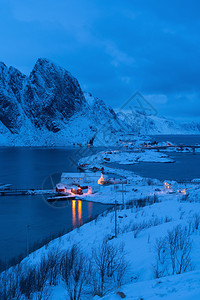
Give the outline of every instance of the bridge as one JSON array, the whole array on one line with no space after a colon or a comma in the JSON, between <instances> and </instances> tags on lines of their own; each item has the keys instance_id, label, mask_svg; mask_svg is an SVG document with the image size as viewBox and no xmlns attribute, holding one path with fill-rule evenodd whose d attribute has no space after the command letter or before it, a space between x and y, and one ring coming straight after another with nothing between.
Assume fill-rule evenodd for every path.
<instances>
[{"instance_id":1,"label":"bridge","mask_svg":"<svg viewBox=\"0 0 200 300\"><path fill-rule=\"evenodd\" d=\"M192 149L192 150L194 154L196 149L200 149L200 145L173 145L157 146L148 146L148 144L145 148L143 145L142 149L153 150L158 150L156 151L162 150L166 150L168 148L180 148L182 151L185 147L186 150L186 148L188 149Z\"/></svg>"}]
</instances>

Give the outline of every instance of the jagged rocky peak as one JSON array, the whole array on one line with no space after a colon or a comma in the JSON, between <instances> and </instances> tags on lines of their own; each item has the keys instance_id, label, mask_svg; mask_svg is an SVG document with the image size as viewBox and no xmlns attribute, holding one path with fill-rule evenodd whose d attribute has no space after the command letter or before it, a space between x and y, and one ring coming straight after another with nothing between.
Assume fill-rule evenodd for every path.
<instances>
[{"instance_id":1,"label":"jagged rocky peak","mask_svg":"<svg viewBox=\"0 0 200 300\"><path fill-rule=\"evenodd\" d=\"M0 74L1 86L2 88L2 83L7 84L5 83L10 83L8 82L10 78L10 77L14 76L24 79L26 76L23 74L17 69L11 66L9 67L7 67L5 63L1 62L0 63Z\"/></svg>"},{"instance_id":2,"label":"jagged rocky peak","mask_svg":"<svg viewBox=\"0 0 200 300\"><path fill-rule=\"evenodd\" d=\"M22 83L25 77L22 73L11 67L9 69L4 63L0 63L0 120L3 125L12 133L18 133L22 124L21 116L20 107L18 103L21 99L21 95Z\"/></svg>"},{"instance_id":3,"label":"jagged rocky peak","mask_svg":"<svg viewBox=\"0 0 200 300\"><path fill-rule=\"evenodd\" d=\"M2 62L0 62L0 80L1 84L0 87L1 89L4 85L5 88L6 84L8 75L8 69L6 65Z\"/></svg>"},{"instance_id":4,"label":"jagged rocky peak","mask_svg":"<svg viewBox=\"0 0 200 300\"><path fill-rule=\"evenodd\" d=\"M5 63L0 61L0 73L1 75L2 71L8 69Z\"/></svg>"},{"instance_id":5,"label":"jagged rocky peak","mask_svg":"<svg viewBox=\"0 0 200 300\"><path fill-rule=\"evenodd\" d=\"M24 143L28 145L33 142L37 144L43 144L54 142L57 140L60 144L59 136L70 144L73 141L87 143L89 139L94 138L94 133L99 132L99 128L105 128L105 124L108 124L106 132L111 130L116 127L116 115L112 109L107 107L101 99L95 98L91 95L87 97L84 95L77 79L72 76L67 70L58 66L49 60L44 58L39 58L29 76L24 75L18 70L12 67L7 67L4 63L0 63L0 137L3 135L7 136L11 143L14 135L20 145Z\"/></svg>"},{"instance_id":6,"label":"jagged rocky peak","mask_svg":"<svg viewBox=\"0 0 200 300\"><path fill-rule=\"evenodd\" d=\"M40 58L37 61L29 77L31 85L34 89L35 94L40 100L40 104L44 105L48 112L47 106L57 110L61 113L63 117L67 119L71 117L76 111L81 111L82 107L86 102L84 96L77 79L76 79L67 71L63 68L59 67L55 64L48 60Z\"/></svg>"},{"instance_id":7,"label":"jagged rocky peak","mask_svg":"<svg viewBox=\"0 0 200 300\"><path fill-rule=\"evenodd\" d=\"M39 58L29 76L26 76L15 68L11 67L8 68L4 63L0 63L0 106L1 110L0 115L0 121L13 133L19 132L22 125L22 120L28 119L36 128L45 128L52 132L56 132L60 130L63 123L65 123L75 114L82 111L87 105L86 101L77 79L74 78L69 72L50 61L44 58Z\"/></svg>"},{"instance_id":8,"label":"jagged rocky peak","mask_svg":"<svg viewBox=\"0 0 200 300\"><path fill-rule=\"evenodd\" d=\"M42 84L45 84L45 87L52 90L54 87L54 89L58 88L62 90L64 92L68 91L72 94L73 94L79 98L82 97L84 102L84 99L83 94L77 79L72 76L67 70L58 66L49 60L44 58L39 58L36 63L29 77L31 81L32 84L37 84L38 86L42 86Z\"/></svg>"}]
</instances>

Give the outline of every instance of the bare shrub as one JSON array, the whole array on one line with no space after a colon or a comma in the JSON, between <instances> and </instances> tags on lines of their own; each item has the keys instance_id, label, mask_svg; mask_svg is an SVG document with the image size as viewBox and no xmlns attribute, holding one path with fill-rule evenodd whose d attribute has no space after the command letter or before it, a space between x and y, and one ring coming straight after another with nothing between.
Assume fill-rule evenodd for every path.
<instances>
[{"instance_id":1,"label":"bare shrub","mask_svg":"<svg viewBox=\"0 0 200 300\"><path fill-rule=\"evenodd\" d=\"M58 249L53 249L52 251L48 251L47 255L42 257L40 261L37 265L21 264L13 268L0 274L0 300L23 299L31 299L44 300L49 299L50 290L50 286L58 284L61 279L64 281L70 300L79 300L83 293L96 294L103 295L105 291L110 290L114 287L119 287L123 282L127 267L123 246L115 247L106 238L102 244L102 245L92 251L91 264L89 264L89 260L82 252L77 245L73 245L61 258Z\"/></svg>"},{"instance_id":2,"label":"bare shrub","mask_svg":"<svg viewBox=\"0 0 200 300\"><path fill-rule=\"evenodd\" d=\"M147 183L149 186L153 185L153 181L149 178L148 180L147 178Z\"/></svg>"},{"instance_id":3,"label":"bare shrub","mask_svg":"<svg viewBox=\"0 0 200 300\"><path fill-rule=\"evenodd\" d=\"M189 220L188 223L188 232L190 235L192 228L192 220Z\"/></svg>"},{"instance_id":4,"label":"bare shrub","mask_svg":"<svg viewBox=\"0 0 200 300\"><path fill-rule=\"evenodd\" d=\"M166 216L164 220L164 223L167 223L172 221L172 218L167 216Z\"/></svg>"},{"instance_id":5,"label":"bare shrub","mask_svg":"<svg viewBox=\"0 0 200 300\"><path fill-rule=\"evenodd\" d=\"M133 233L135 239L136 237L137 239L138 234L141 232L142 228L140 227L139 227L135 229Z\"/></svg>"},{"instance_id":6,"label":"bare shrub","mask_svg":"<svg viewBox=\"0 0 200 300\"><path fill-rule=\"evenodd\" d=\"M48 264L48 276L49 284L52 285L57 285L59 283L60 267L60 259L59 250L54 248L54 249L48 252L46 260L47 260Z\"/></svg>"},{"instance_id":7,"label":"bare shrub","mask_svg":"<svg viewBox=\"0 0 200 300\"><path fill-rule=\"evenodd\" d=\"M62 277L66 285L67 291L71 300L79 300L81 296L83 289L83 288L87 281L87 269L88 271L86 259L77 245L73 245L71 249L67 251L67 253L63 256L62 261L61 269Z\"/></svg>"},{"instance_id":8,"label":"bare shrub","mask_svg":"<svg viewBox=\"0 0 200 300\"><path fill-rule=\"evenodd\" d=\"M183 217L185 213L185 211L181 211L180 214L180 219L183 219Z\"/></svg>"},{"instance_id":9,"label":"bare shrub","mask_svg":"<svg viewBox=\"0 0 200 300\"><path fill-rule=\"evenodd\" d=\"M26 268L20 276L19 279L19 285L20 293L26 297L26 298L30 299L31 294L35 292L35 286L34 288L36 277L35 279L36 271L35 267L29 268L31 267L27 268Z\"/></svg>"},{"instance_id":10,"label":"bare shrub","mask_svg":"<svg viewBox=\"0 0 200 300\"><path fill-rule=\"evenodd\" d=\"M169 250L171 260L172 272L172 274L180 274L185 272L190 268L191 264L191 260L190 256L192 245L188 232L186 228L182 228L179 224L173 230L168 232L168 241L170 252Z\"/></svg>"},{"instance_id":11,"label":"bare shrub","mask_svg":"<svg viewBox=\"0 0 200 300\"><path fill-rule=\"evenodd\" d=\"M129 224L125 225L124 226L120 231L122 233L133 231L134 237L135 239L142 230L157 226L164 223L172 221L172 218L166 217L163 219L162 217L160 218L156 216L153 214L151 219L150 219L146 221L131 223L131 220Z\"/></svg>"},{"instance_id":12,"label":"bare shrub","mask_svg":"<svg viewBox=\"0 0 200 300\"><path fill-rule=\"evenodd\" d=\"M5 272L1 274L0 283L0 299L3 300L8 300L17 299L15 300L21 299L21 294L18 285L18 283L15 277L15 274L6 274L6 272Z\"/></svg>"},{"instance_id":13,"label":"bare shrub","mask_svg":"<svg viewBox=\"0 0 200 300\"><path fill-rule=\"evenodd\" d=\"M45 300L45 298L48 298L46 286L47 281L49 278L49 269L50 265L49 264L49 260L43 257L40 263L36 268L35 276L34 289L34 290L37 294L37 299L40 300L42 299Z\"/></svg>"},{"instance_id":14,"label":"bare shrub","mask_svg":"<svg viewBox=\"0 0 200 300\"><path fill-rule=\"evenodd\" d=\"M185 194L187 195L183 195L180 201L184 202L188 201L189 194Z\"/></svg>"},{"instance_id":15,"label":"bare shrub","mask_svg":"<svg viewBox=\"0 0 200 300\"><path fill-rule=\"evenodd\" d=\"M53 253L50 252L47 257L43 257L39 263L36 266L32 265L22 265L20 264L15 267L12 267L12 270L4 271L0 276L0 299L7 299L5 300L14 299L32 299L33 297L38 300L42 299L44 300L48 298L47 285L47 280L51 284L55 278L54 278L57 274L52 275L51 271L55 272L55 265L59 266L58 262L56 263L57 256L53 261Z\"/></svg>"},{"instance_id":16,"label":"bare shrub","mask_svg":"<svg viewBox=\"0 0 200 300\"><path fill-rule=\"evenodd\" d=\"M155 194L154 193L153 202L154 203L159 203L159 200L157 195Z\"/></svg>"},{"instance_id":17,"label":"bare shrub","mask_svg":"<svg viewBox=\"0 0 200 300\"><path fill-rule=\"evenodd\" d=\"M150 241L150 234L148 234L147 244L148 243L149 245Z\"/></svg>"},{"instance_id":18,"label":"bare shrub","mask_svg":"<svg viewBox=\"0 0 200 300\"><path fill-rule=\"evenodd\" d=\"M23 295L27 298L30 299L31 295L32 297L35 292L37 295L37 299L45 299L45 292L46 294L45 288L48 277L48 261L43 258L39 264L38 266L31 266L24 268L23 273L22 271L18 278L20 293Z\"/></svg>"},{"instance_id":19,"label":"bare shrub","mask_svg":"<svg viewBox=\"0 0 200 300\"><path fill-rule=\"evenodd\" d=\"M155 249L156 258L156 262L154 266L153 265L153 270L155 278L159 278L165 276L163 275L168 274L168 270L167 255L167 239L166 237L164 238L160 238L156 240Z\"/></svg>"},{"instance_id":20,"label":"bare shrub","mask_svg":"<svg viewBox=\"0 0 200 300\"><path fill-rule=\"evenodd\" d=\"M185 272L191 269L191 260L190 256L192 245L189 235L188 228L182 228L180 224L170 231L168 231L167 235L163 238L157 239L155 248L156 258L156 262L154 266L154 274L156 278L163 276L174 274L180 274Z\"/></svg>"},{"instance_id":21,"label":"bare shrub","mask_svg":"<svg viewBox=\"0 0 200 300\"><path fill-rule=\"evenodd\" d=\"M115 247L109 243L105 238L101 245L97 248L93 249L92 256L92 268L91 266L92 278L93 294L98 295L102 297L105 293L105 291L111 288L113 281L115 282L117 286L121 285L124 276L126 271L127 265L125 261L124 254L124 249L122 245L119 247Z\"/></svg>"},{"instance_id":22,"label":"bare shrub","mask_svg":"<svg viewBox=\"0 0 200 300\"><path fill-rule=\"evenodd\" d=\"M200 215L196 213L195 213L193 217L194 219L194 229L198 230L199 229L200 219Z\"/></svg>"}]
</instances>

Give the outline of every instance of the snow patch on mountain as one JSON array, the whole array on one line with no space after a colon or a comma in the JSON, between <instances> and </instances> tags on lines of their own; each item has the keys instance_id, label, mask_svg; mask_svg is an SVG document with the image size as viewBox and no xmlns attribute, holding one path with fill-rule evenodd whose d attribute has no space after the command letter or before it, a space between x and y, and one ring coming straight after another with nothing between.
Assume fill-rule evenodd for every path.
<instances>
[{"instance_id":1,"label":"snow patch on mountain","mask_svg":"<svg viewBox=\"0 0 200 300\"><path fill-rule=\"evenodd\" d=\"M88 143L92 143L96 146L104 146L116 144L120 138L126 136L127 133L148 135L149 134L177 134L200 133L200 124L193 123L189 124L181 124L161 117L145 116L139 113L117 113L110 107L106 106L103 100L92 96L91 93L83 92L77 79L72 76L67 70L58 66L52 62L44 58L39 58L29 76L24 75L18 70L12 67L7 67L4 63L0 63L0 146L63 146L75 144L87 145Z\"/></svg>"},{"instance_id":2,"label":"snow patch on mountain","mask_svg":"<svg viewBox=\"0 0 200 300\"><path fill-rule=\"evenodd\" d=\"M83 94L77 79L72 76L69 72L46 59L38 59L30 75L26 76L16 69L12 67L8 67L3 63L0 64L0 145L27 146L50 146L54 145L61 146L75 144L81 144L85 145L90 142L94 142L97 145L112 143L118 138L114 135L122 130L117 121L117 117L113 109L106 106L102 100L94 97L88 93Z\"/></svg>"},{"instance_id":3,"label":"snow patch on mountain","mask_svg":"<svg viewBox=\"0 0 200 300\"><path fill-rule=\"evenodd\" d=\"M166 117L158 116L148 116L138 112L132 111L134 112L119 112L117 115L119 119L123 122L126 122L127 126L129 126L129 128L132 128L133 132L142 134L147 135L161 135L168 134L166 135L175 134L200 134L200 123L192 122L181 122L165 118Z\"/></svg>"}]
</instances>

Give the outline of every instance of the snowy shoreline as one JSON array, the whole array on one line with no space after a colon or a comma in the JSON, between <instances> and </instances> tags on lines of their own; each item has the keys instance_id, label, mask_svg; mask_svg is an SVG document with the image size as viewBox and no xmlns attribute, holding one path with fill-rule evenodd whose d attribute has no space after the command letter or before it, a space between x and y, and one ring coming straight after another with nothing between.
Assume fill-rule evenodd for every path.
<instances>
[{"instance_id":1,"label":"snowy shoreline","mask_svg":"<svg viewBox=\"0 0 200 300\"><path fill-rule=\"evenodd\" d=\"M110 167L109 162L115 162L123 157L122 161L127 160L127 156L124 156L124 151L117 150L116 154L101 152L88 157L84 157L79 161L79 165L85 164L85 171L93 172L90 170L94 168L100 169L104 167L103 174L112 175L125 178L127 181L123 189L122 184L104 186L94 194L81 197L79 198L84 201L91 201L104 204L113 205L116 200L118 205L117 216L117 230L118 234L117 238L113 238L115 233L115 218L114 211L109 211L99 215L96 219L81 226L60 237L53 240L46 245L32 253L21 262L20 266L25 269L30 266L39 265L44 258L48 258L49 253L56 253L60 256L75 243L79 245L82 251L89 257L92 253L94 248L98 247L106 237L110 244L116 247L122 243L124 244L126 256L129 262L129 267L125 282L118 289L114 289L106 294L102 299L109 300L119 299L117 291L123 292L128 300L133 298L136 299L142 298L147 299L176 299L184 294L186 295L185 300L200 296L200 289L197 285L200 279L200 260L199 256L200 248L200 227L195 228L195 216L200 216L200 185L191 182L190 184L178 184L174 182L165 183L157 179L151 179L138 176L134 172L117 168ZM152 265L155 264L155 245L157 240L167 235L169 231L179 225L187 229L193 244L191 255L195 270L189 270L185 273L180 275L169 275L155 279ZM171 159L165 154L149 151L146 158L144 153L134 153L131 157L133 162L139 155L141 160L150 159L156 163L160 158L162 163L172 163ZM62 300L67 299L65 286L61 279L59 284L52 286L47 285L51 295L49 299L58 299ZM190 290L191 283L187 281L192 281L193 291ZM87 295L80 299L88 299ZM100 299L97 295L94 300ZM7 271L12 272L13 268ZM103 158L111 159L107 161ZM115 186L120 186L116 190Z\"/></svg>"}]
</instances>

